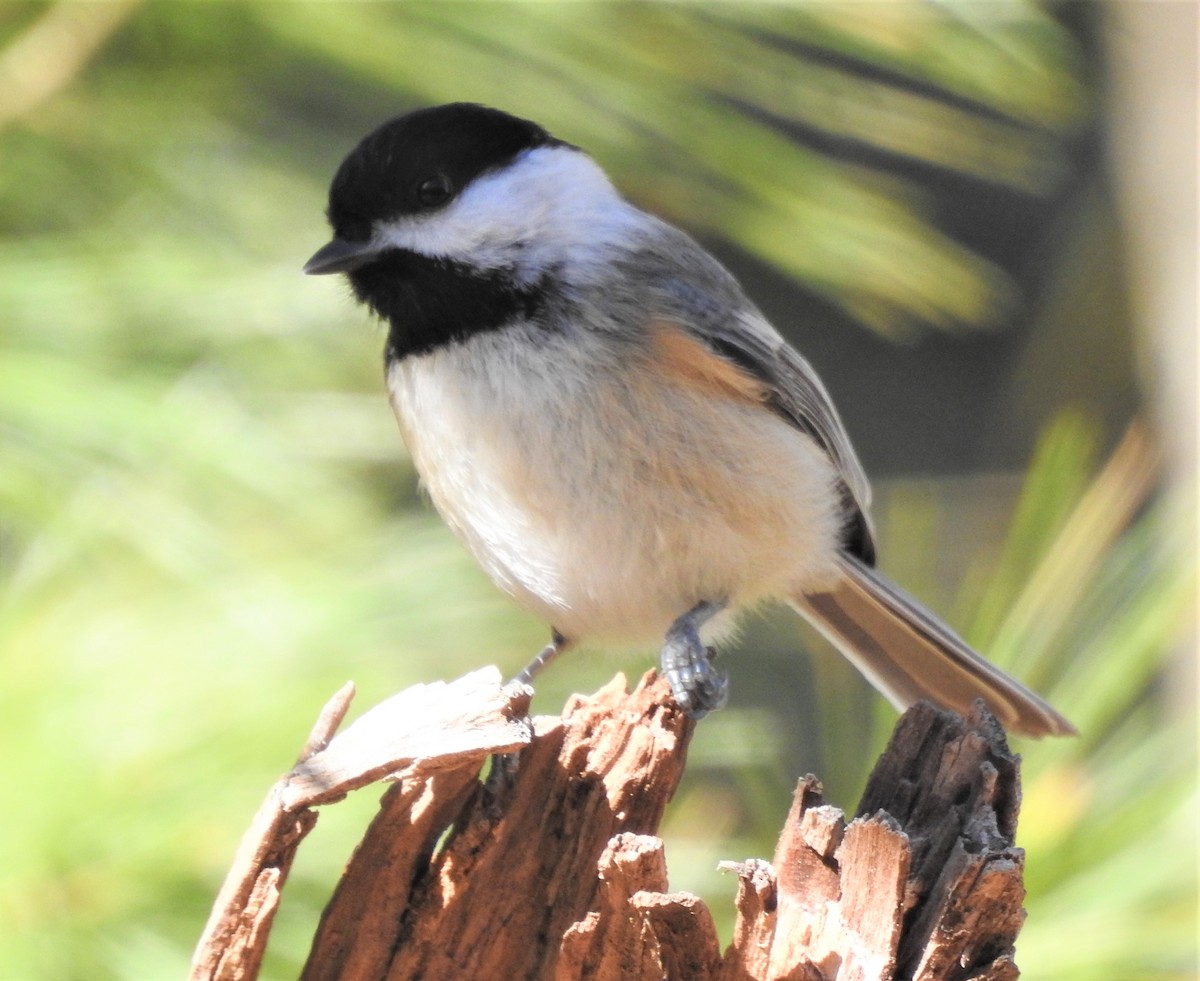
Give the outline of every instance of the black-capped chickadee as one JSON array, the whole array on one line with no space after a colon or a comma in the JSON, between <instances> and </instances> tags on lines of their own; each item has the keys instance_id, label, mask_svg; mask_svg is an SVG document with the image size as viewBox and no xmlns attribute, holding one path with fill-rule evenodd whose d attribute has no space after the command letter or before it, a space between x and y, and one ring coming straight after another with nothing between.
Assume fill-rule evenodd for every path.
<instances>
[{"instance_id":1,"label":"black-capped chickadee","mask_svg":"<svg viewBox=\"0 0 1200 981\"><path fill-rule=\"evenodd\" d=\"M728 272L687 235L628 203L588 155L526 120L471 103L412 111L379 127L348 154L332 181L327 214L335 236L304 267L308 274L346 273L357 297L387 323L386 378L392 407L422 480L438 510L499 588L551 626L552 642L520 676L525 681L563 649L582 642L663 643L661 662L679 704L696 718L724 703L727 685L706 644L738 608L769 597L783 598L815 625L899 708L923 698L962 711L980 696L1009 729L1032 736L1073 733L1073 726L1046 702L979 656L939 620L875 571L868 483L826 390L808 363L767 322Z\"/></svg>"}]
</instances>

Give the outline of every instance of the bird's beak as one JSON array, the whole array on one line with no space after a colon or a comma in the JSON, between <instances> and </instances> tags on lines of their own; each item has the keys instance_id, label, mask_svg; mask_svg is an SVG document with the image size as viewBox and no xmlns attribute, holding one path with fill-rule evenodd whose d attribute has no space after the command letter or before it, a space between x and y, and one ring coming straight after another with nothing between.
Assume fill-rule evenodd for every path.
<instances>
[{"instance_id":1,"label":"bird's beak","mask_svg":"<svg viewBox=\"0 0 1200 981\"><path fill-rule=\"evenodd\" d=\"M303 267L303 273L311 275L322 275L354 271L368 263L377 256L379 248L371 242L352 242L335 238L316 252Z\"/></svg>"}]
</instances>

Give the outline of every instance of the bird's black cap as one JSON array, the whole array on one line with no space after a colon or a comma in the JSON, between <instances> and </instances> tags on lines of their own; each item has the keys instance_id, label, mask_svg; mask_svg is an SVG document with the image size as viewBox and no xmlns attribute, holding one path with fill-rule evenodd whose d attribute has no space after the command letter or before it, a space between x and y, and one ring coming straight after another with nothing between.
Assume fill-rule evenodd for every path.
<instances>
[{"instance_id":1,"label":"bird's black cap","mask_svg":"<svg viewBox=\"0 0 1200 981\"><path fill-rule=\"evenodd\" d=\"M470 103L454 103L415 111L388 121L362 140L341 164L330 187L328 217L337 238L344 241L365 241L370 235L373 221L429 211L443 206L480 174L504 165L526 150L543 145L562 144L537 124L488 107Z\"/></svg>"}]
</instances>

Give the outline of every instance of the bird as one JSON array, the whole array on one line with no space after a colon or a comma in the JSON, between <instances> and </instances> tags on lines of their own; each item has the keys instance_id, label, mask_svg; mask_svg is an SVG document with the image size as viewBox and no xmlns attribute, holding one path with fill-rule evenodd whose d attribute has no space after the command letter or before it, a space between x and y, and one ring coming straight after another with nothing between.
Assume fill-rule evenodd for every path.
<instances>
[{"instance_id":1,"label":"bird","mask_svg":"<svg viewBox=\"0 0 1200 981\"><path fill-rule=\"evenodd\" d=\"M550 641L517 678L526 683L571 647L659 645L661 669L680 708L696 720L726 703L730 681L716 650L742 610L780 598L813 624L899 710L921 700L964 713L980 697L1007 730L1033 737L1074 734L1073 725L1042 698L979 655L940 619L876 570L869 484L827 390L808 361L770 324L727 269L683 231L627 201L590 154L527 119L476 103L458 102L415 109L381 124L347 154L331 181L326 214L333 236L303 266L308 275L344 274L355 298L387 326L384 358L387 395L423 486L438 512L497 587L550 628Z\"/></svg>"}]
</instances>

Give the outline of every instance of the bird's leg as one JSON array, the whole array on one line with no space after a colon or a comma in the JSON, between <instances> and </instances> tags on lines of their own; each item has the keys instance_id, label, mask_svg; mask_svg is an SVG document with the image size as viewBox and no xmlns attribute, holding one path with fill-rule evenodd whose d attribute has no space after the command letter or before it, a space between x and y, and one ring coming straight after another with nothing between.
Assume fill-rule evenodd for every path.
<instances>
[{"instance_id":1,"label":"bird's leg","mask_svg":"<svg viewBox=\"0 0 1200 981\"><path fill-rule=\"evenodd\" d=\"M725 672L716 668L714 664L715 650L705 647L699 636L699 629L726 606L724 601L706 601L698 604L675 621L667 631L660 659L661 667L671 686L676 702L692 719L699 719L724 705L728 695L728 680Z\"/></svg>"},{"instance_id":2,"label":"bird's leg","mask_svg":"<svg viewBox=\"0 0 1200 981\"><path fill-rule=\"evenodd\" d=\"M542 649L529 664L520 671L513 680L526 685L531 685L535 677L553 660L571 646L571 642L555 629L551 628L551 642Z\"/></svg>"},{"instance_id":3,"label":"bird's leg","mask_svg":"<svg viewBox=\"0 0 1200 981\"><path fill-rule=\"evenodd\" d=\"M531 686L535 677L553 660L573 645L557 629L551 628L551 641L513 678L513 682ZM492 760L492 768L486 783L487 788L493 799L501 795L505 787L510 788L515 780L519 767L520 751L495 755Z\"/></svg>"}]
</instances>

